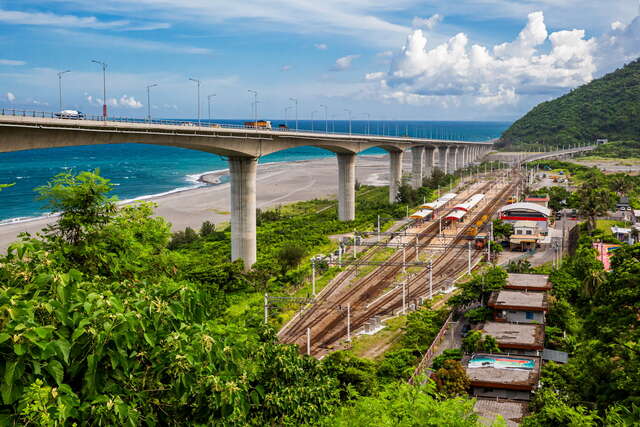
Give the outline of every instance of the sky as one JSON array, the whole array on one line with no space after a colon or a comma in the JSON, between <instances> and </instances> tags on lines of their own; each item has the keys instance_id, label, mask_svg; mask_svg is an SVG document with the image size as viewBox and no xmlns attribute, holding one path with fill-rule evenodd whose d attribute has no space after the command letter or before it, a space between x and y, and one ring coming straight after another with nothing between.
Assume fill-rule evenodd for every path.
<instances>
[{"instance_id":1,"label":"sky","mask_svg":"<svg viewBox=\"0 0 640 427\"><path fill-rule=\"evenodd\" d=\"M200 81L200 117L207 118L211 108L214 119L252 118L253 89L257 92L259 118L279 119L295 117L295 98L300 119L318 118L347 119L350 110L352 119L457 120L513 121L539 103L554 98L640 57L639 0L345 0L103 0L94 3L83 0L0 0L0 108L59 111L59 72L71 70L62 76L63 109L74 109L90 114L100 114L103 101L102 68L91 60L106 62L107 102L111 116L146 117L149 107L154 118L195 118L197 114L197 88L193 78Z\"/></svg>"}]
</instances>

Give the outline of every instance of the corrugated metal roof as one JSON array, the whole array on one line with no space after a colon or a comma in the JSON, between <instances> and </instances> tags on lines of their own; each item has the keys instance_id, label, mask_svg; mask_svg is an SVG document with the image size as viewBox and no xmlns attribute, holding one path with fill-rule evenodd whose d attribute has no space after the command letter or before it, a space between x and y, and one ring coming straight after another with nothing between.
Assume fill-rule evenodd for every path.
<instances>
[{"instance_id":1,"label":"corrugated metal roof","mask_svg":"<svg viewBox=\"0 0 640 427\"><path fill-rule=\"evenodd\" d=\"M422 209L418 211L417 211L410 215L410 218L415 219L421 219L426 217L432 214L434 212L431 210L426 209Z\"/></svg>"},{"instance_id":2,"label":"corrugated metal roof","mask_svg":"<svg viewBox=\"0 0 640 427\"><path fill-rule=\"evenodd\" d=\"M523 209L521 210L531 210L542 214L548 217L551 215L551 210L540 205L534 203L524 202L519 202L507 205L506 205L499 209L499 213L500 212Z\"/></svg>"},{"instance_id":3,"label":"corrugated metal roof","mask_svg":"<svg viewBox=\"0 0 640 427\"><path fill-rule=\"evenodd\" d=\"M564 352L545 348L542 355L543 360L552 361L559 363L563 363L563 364L568 362L568 353Z\"/></svg>"}]
</instances>

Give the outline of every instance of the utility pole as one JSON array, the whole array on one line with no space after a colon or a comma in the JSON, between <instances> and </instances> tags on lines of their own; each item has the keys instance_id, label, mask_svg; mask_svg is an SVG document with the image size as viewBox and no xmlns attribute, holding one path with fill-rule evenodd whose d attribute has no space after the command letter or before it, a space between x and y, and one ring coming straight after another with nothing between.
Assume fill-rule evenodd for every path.
<instances>
[{"instance_id":1,"label":"utility pole","mask_svg":"<svg viewBox=\"0 0 640 427\"><path fill-rule=\"evenodd\" d=\"M429 263L429 298L432 299L433 297L433 276L432 271L433 267L432 265L432 261L430 258Z\"/></svg>"},{"instance_id":2,"label":"utility pole","mask_svg":"<svg viewBox=\"0 0 640 427\"><path fill-rule=\"evenodd\" d=\"M403 314L406 314L406 278L402 283L402 306Z\"/></svg>"},{"instance_id":3,"label":"utility pole","mask_svg":"<svg viewBox=\"0 0 640 427\"><path fill-rule=\"evenodd\" d=\"M351 319L351 313L350 304L347 304L347 341L351 342L351 327L350 323Z\"/></svg>"},{"instance_id":4,"label":"utility pole","mask_svg":"<svg viewBox=\"0 0 640 427\"><path fill-rule=\"evenodd\" d=\"M207 96L208 104L208 121L210 125L212 117L211 99L217 95L215 94L211 94Z\"/></svg>"},{"instance_id":5,"label":"utility pole","mask_svg":"<svg viewBox=\"0 0 640 427\"><path fill-rule=\"evenodd\" d=\"M471 275L471 242L468 242L468 275Z\"/></svg>"},{"instance_id":6,"label":"utility pole","mask_svg":"<svg viewBox=\"0 0 640 427\"><path fill-rule=\"evenodd\" d=\"M294 107L290 106L289 106L284 109L285 122L285 126L288 128L289 128L288 123L288 111Z\"/></svg>"},{"instance_id":7,"label":"utility pole","mask_svg":"<svg viewBox=\"0 0 640 427\"><path fill-rule=\"evenodd\" d=\"M150 93L150 89L159 85L157 84L146 85L147 92L147 96L148 112L148 121L151 122L151 112Z\"/></svg>"},{"instance_id":8,"label":"utility pole","mask_svg":"<svg viewBox=\"0 0 640 427\"><path fill-rule=\"evenodd\" d=\"M107 117L107 109L106 88L106 72L107 64L103 62L95 60L90 61L101 66L102 67L103 75L103 117L105 121Z\"/></svg>"},{"instance_id":9,"label":"utility pole","mask_svg":"<svg viewBox=\"0 0 640 427\"><path fill-rule=\"evenodd\" d=\"M61 112L63 111L62 94L62 76L65 74L70 72L70 70L66 70L66 71L59 72L57 73L59 81L59 111Z\"/></svg>"},{"instance_id":10,"label":"utility pole","mask_svg":"<svg viewBox=\"0 0 640 427\"><path fill-rule=\"evenodd\" d=\"M380 234L381 230L380 219L380 215L378 215L377 218L377 242L380 242Z\"/></svg>"},{"instance_id":11,"label":"utility pole","mask_svg":"<svg viewBox=\"0 0 640 427\"><path fill-rule=\"evenodd\" d=\"M298 130L298 99L296 98L291 98L289 99L295 103L295 121L296 125L295 128L297 132Z\"/></svg>"},{"instance_id":12,"label":"utility pole","mask_svg":"<svg viewBox=\"0 0 640 427\"><path fill-rule=\"evenodd\" d=\"M312 264L312 294L315 299L316 296L316 286L315 288L316 282L316 273L315 258L312 258L311 262Z\"/></svg>"},{"instance_id":13,"label":"utility pole","mask_svg":"<svg viewBox=\"0 0 640 427\"><path fill-rule=\"evenodd\" d=\"M325 132L328 133L328 107L325 105L320 105L320 107L324 108L325 112Z\"/></svg>"},{"instance_id":14,"label":"utility pole","mask_svg":"<svg viewBox=\"0 0 640 427\"><path fill-rule=\"evenodd\" d=\"M257 98L258 94L256 90L248 90L248 92L253 93L254 97L254 126L256 129L258 125L257 120L257 114L258 102Z\"/></svg>"},{"instance_id":15,"label":"utility pole","mask_svg":"<svg viewBox=\"0 0 640 427\"><path fill-rule=\"evenodd\" d=\"M310 356L311 354L311 328L307 328L307 355Z\"/></svg>"},{"instance_id":16,"label":"utility pole","mask_svg":"<svg viewBox=\"0 0 640 427\"><path fill-rule=\"evenodd\" d=\"M310 130L314 131L314 115L319 112L315 110L311 112L311 125L312 129Z\"/></svg>"},{"instance_id":17,"label":"utility pole","mask_svg":"<svg viewBox=\"0 0 640 427\"><path fill-rule=\"evenodd\" d=\"M353 134L352 133L352 122L351 117L352 111L348 109L343 110L348 113L349 127L349 135Z\"/></svg>"}]
</instances>

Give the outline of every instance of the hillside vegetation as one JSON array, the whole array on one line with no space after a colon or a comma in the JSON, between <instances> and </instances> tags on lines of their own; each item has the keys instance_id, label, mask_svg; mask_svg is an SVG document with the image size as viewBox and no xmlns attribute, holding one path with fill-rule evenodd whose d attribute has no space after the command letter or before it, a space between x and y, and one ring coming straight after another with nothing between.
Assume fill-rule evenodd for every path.
<instances>
[{"instance_id":1,"label":"hillside vegetation","mask_svg":"<svg viewBox=\"0 0 640 427\"><path fill-rule=\"evenodd\" d=\"M498 144L499 147L514 149L525 149L540 148L540 145L553 146L591 142L599 138L605 138L611 141L628 140L637 140L640 133L640 60L636 60L620 69L580 87L557 99L540 104L516 122L504 132Z\"/></svg>"}]
</instances>

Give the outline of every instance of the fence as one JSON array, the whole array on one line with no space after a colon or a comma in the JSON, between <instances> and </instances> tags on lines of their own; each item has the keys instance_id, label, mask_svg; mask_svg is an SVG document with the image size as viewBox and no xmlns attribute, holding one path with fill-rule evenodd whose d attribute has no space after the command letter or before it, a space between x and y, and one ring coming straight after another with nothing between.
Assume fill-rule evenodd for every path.
<instances>
[{"instance_id":1,"label":"fence","mask_svg":"<svg viewBox=\"0 0 640 427\"><path fill-rule=\"evenodd\" d=\"M454 311L452 311L447 318L444 324L434 339L431 345L424 355L421 361L415 370L409 381L410 384L413 384L416 377L422 373L428 367L432 360L439 345L440 345L444 338L451 325Z\"/></svg>"}]
</instances>

